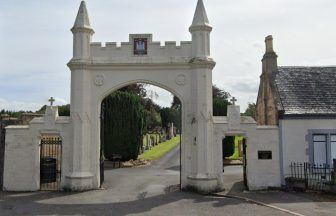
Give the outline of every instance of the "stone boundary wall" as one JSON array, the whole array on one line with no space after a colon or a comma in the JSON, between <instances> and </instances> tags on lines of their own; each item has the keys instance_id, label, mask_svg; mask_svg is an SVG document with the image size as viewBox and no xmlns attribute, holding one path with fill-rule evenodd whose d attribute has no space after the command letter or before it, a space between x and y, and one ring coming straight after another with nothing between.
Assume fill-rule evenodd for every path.
<instances>
[{"instance_id":1,"label":"stone boundary wall","mask_svg":"<svg viewBox=\"0 0 336 216\"><path fill-rule=\"evenodd\" d=\"M248 180L249 190L264 190L276 188L280 188L281 186L280 170L279 139L279 128L276 126L258 126L255 132L250 134L247 145L247 174ZM264 152L268 152L271 153L270 158L265 158L259 154Z\"/></svg>"},{"instance_id":2,"label":"stone boundary wall","mask_svg":"<svg viewBox=\"0 0 336 216\"><path fill-rule=\"evenodd\" d=\"M66 184L66 176L69 175L71 160L71 154L74 149L71 148L72 140L70 117L60 117L58 114L58 107L54 107L48 106L44 117L39 117L35 118L27 125L14 125L6 127L5 152L3 183L2 189L5 191L19 191L23 192L28 191L36 191L40 189L40 144L42 136L59 136L62 141L61 188L65 188Z\"/></svg>"}]
</instances>

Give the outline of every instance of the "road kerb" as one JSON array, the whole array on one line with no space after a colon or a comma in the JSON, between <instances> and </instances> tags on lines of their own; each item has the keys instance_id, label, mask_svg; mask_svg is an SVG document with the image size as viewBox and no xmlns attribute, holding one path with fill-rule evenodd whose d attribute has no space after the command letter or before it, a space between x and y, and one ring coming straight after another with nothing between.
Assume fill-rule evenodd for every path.
<instances>
[{"instance_id":1,"label":"road kerb","mask_svg":"<svg viewBox=\"0 0 336 216\"><path fill-rule=\"evenodd\" d=\"M258 205L263 206L277 210L283 212L293 215L298 216L306 216L304 215L296 212L290 211L292 210L285 209L272 205L257 201L249 198L237 196L235 195L230 195L214 194L210 195L212 196L226 198L236 199L243 200L245 202L253 203Z\"/></svg>"}]
</instances>

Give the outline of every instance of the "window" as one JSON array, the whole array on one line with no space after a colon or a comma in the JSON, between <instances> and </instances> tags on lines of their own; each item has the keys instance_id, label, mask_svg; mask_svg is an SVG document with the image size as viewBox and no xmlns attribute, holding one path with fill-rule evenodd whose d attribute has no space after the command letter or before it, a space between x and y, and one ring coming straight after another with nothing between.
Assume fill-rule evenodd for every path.
<instances>
[{"instance_id":1,"label":"window","mask_svg":"<svg viewBox=\"0 0 336 216\"><path fill-rule=\"evenodd\" d=\"M327 135L313 135L313 139L314 155L314 163L319 164L327 164ZM336 136L335 137L336 139Z\"/></svg>"},{"instance_id":2,"label":"window","mask_svg":"<svg viewBox=\"0 0 336 216\"><path fill-rule=\"evenodd\" d=\"M330 138L331 142L331 160L336 159L336 135L331 135L331 140Z\"/></svg>"}]
</instances>

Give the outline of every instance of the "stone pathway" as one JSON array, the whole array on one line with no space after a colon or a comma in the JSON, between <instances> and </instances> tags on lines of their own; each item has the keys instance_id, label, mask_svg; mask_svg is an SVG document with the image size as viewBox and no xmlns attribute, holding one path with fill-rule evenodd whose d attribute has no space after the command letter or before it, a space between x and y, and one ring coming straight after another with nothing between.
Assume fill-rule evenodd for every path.
<instances>
[{"instance_id":1,"label":"stone pathway","mask_svg":"<svg viewBox=\"0 0 336 216\"><path fill-rule=\"evenodd\" d=\"M273 191L253 192L245 191L243 184L243 171L242 166L226 166L225 169L224 178L226 183L225 187L227 190L221 193L218 193L218 195L230 196L250 199L264 204L291 211L302 215L313 216L320 215L318 216L331 215L336 215L336 196L330 196L322 194L316 193L297 193L293 192L291 193L279 191Z\"/></svg>"}]
</instances>

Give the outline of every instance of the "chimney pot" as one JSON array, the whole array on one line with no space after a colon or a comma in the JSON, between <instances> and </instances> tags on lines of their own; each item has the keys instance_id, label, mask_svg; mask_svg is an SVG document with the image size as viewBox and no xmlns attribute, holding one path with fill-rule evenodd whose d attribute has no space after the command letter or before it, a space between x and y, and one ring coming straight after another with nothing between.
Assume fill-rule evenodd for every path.
<instances>
[{"instance_id":1,"label":"chimney pot","mask_svg":"<svg viewBox=\"0 0 336 216\"><path fill-rule=\"evenodd\" d=\"M266 53L272 53L274 52L273 45L273 36L271 35L267 36L265 39L266 49Z\"/></svg>"}]
</instances>

